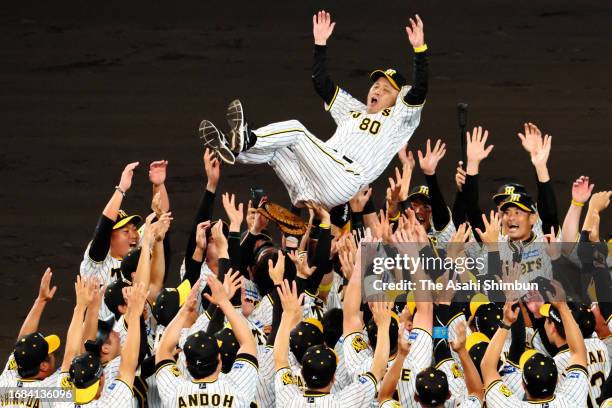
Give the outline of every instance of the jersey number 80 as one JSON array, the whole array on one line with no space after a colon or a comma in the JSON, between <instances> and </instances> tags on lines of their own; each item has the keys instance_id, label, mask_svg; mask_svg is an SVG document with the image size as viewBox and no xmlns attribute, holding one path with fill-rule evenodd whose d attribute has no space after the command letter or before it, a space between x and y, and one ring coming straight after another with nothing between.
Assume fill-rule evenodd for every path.
<instances>
[{"instance_id":1,"label":"jersey number 80","mask_svg":"<svg viewBox=\"0 0 612 408\"><path fill-rule=\"evenodd\" d=\"M372 120L368 118L364 118L361 122L359 126L359 129L364 131L368 131L370 133L374 135L378 133L381 125L381 123L375 120Z\"/></svg>"}]
</instances>

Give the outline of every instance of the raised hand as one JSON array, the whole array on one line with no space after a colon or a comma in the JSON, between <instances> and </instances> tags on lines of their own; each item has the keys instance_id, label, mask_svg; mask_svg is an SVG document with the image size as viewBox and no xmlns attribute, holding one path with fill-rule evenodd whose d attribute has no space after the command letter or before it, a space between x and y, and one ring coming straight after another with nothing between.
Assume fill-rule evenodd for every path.
<instances>
[{"instance_id":1,"label":"raised hand","mask_svg":"<svg viewBox=\"0 0 612 408\"><path fill-rule=\"evenodd\" d=\"M154 234L155 236L155 240L159 242L163 241L168 230L169 230L172 220L173 220L171 211L161 214L161 215L156 223L154 224L155 228Z\"/></svg>"},{"instance_id":2,"label":"raised hand","mask_svg":"<svg viewBox=\"0 0 612 408\"><path fill-rule=\"evenodd\" d=\"M205 250L207 245L206 231L211 227L211 223L210 221L207 221L200 223L197 225L196 232L196 245L203 250Z\"/></svg>"},{"instance_id":3,"label":"raised hand","mask_svg":"<svg viewBox=\"0 0 612 408\"><path fill-rule=\"evenodd\" d=\"M274 284L277 285L281 284L283 282L285 267L285 257L281 250L277 250L278 257L275 265L271 259L268 260L268 267L269 275ZM291 255L289 255L292 260Z\"/></svg>"},{"instance_id":4,"label":"raised hand","mask_svg":"<svg viewBox=\"0 0 612 408\"><path fill-rule=\"evenodd\" d=\"M207 178L207 190L214 193L218 184L220 177L220 163L215 154L211 149L206 148L203 157L205 171Z\"/></svg>"},{"instance_id":5,"label":"raised hand","mask_svg":"<svg viewBox=\"0 0 612 408\"><path fill-rule=\"evenodd\" d=\"M127 164L122 173L118 186L123 193L126 193L130 188L132 184L132 180L135 168L139 165L139 162L134 162Z\"/></svg>"},{"instance_id":6,"label":"raised hand","mask_svg":"<svg viewBox=\"0 0 612 408\"><path fill-rule=\"evenodd\" d=\"M302 304L304 296L304 293L297 295L297 286L295 281L292 281L291 286L286 278L277 289L283 310L283 316L287 315L295 326L302 318L303 314Z\"/></svg>"},{"instance_id":7,"label":"raised hand","mask_svg":"<svg viewBox=\"0 0 612 408\"><path fill-rule=\"evenodd\" d=\"M524 124L524 133L519 133L517 134L525 151L532 155L536 147L538 137L541 137L541 133L537 126L530 122Z\"/></svg>"},{"instance_id":8,"label":"raised hand","mask_svg":"<svg viewBox=\"0 0 612 408\"><path fill-rule=\"evenodd\" d=\"M81 279L81 275L77 275L77 278L75 284L76 302L77 306L86 307L91 303L94 297L94 292L92 286L88 283L90 283L88 279Z\"/></svg>"},{"instance_id":9,"label":"raised hand","mask_svg":"<svg viewBox=\"0 0 612 408\"><path fill-rule=\"evenodd\" d=\"M398 157L403 166L408 165L412 171L414 168L416 163L413 154L409 149L408 151L408 145L403 145L398 152Z\"/></svg>"},{"instance_id":10,"label":"raised hand","mask_svg":"<svg viewBox=\"0 0 612 408\"><path fill-rule=\"evenodd\" d=\"M362 212L371 196L372 192L372 187L365 187L356 194L349 202L350 207L353 212Z\"/></svg>"},{"instance_id":11,"label":"raised hand","mask_svg":"<svg viewBox=\"0 0 612 408\"><path fill-rule=\"evenodd\" d=\"M165 183L166 175L167 171L168 161L164 160L156 161L150 163L149 170L149 179L152 184L157 186L161 185Z\"/></svg>"},{"instance_id":12,"label":"raised hand","mask_svg":"<svg viewBox=\"0 0 612 408\"><path fill-rule=\"evenodd\" d=\"M223 287L225 291L230 299L234 296L238 289L240 289L242 285L242 274L238 271L232 272L231 267L224 276Z\"/></svg>"},{"instance_id":13,"label":"raised hand","mask_svg":"<svg viewBox=\"0 0 612 408\"><path fill-rule=\"evenodd\" d=\"M503 310L503 322L508 325L512 325L518 319L518 315L520 312L520 307L515 307L517 299L507 299L504 305Z\"/></svg>"},{"instance_id":14,"label":"raised hand","mask_svg":"<svg viewBox=\"0 0 612 408\"><path fill-rule=\"evenodd\" d=\"M425 155L418 149L417 155L418 153L419 164L421 169L425 175L431 175L435 174L436 168L439 162L444 156L446 153L446 145L439 138L435 144L433 150L431 148L431 143L430 139L427 139Z\"/></svg>"},{"instance_id":15,"label":"raised hand","mask_svg":"<svg viewBox=\"0 0 612 408\"><path fill-rule=\"evenodd\" d=\"M534 167L545 166L549 157L551 149L552 141L552 136L546 135L542 138L540 135L536 140L535 148L531 154L531 160Z\"/></svg>"},{"instance_id":16,"label":"raised hand","mask_svg":"<svg viewBox=\"0 0 612 408\"><path fill-rule=\"evenodd\" d=\"M424 26L422 20L417 13L414 18L409 18L409 25L405 27L409 40L413 48L418 48L424 46Z\"/></svg>"},{"instance_id":17,"label":"raised hand","mask_svg":"<svg viewBox=\"0 0 612 408\"><path fill-rule=\"evenodd\" d=\"M243 204L239 203L236 207L235 200L235 195L233 194L224 193L222 196L222 200L223 206L227 214L230 221L229 231L240 232L240 227L244 218Z\"/></svg>"},{"instance_id":18,"label":"raised hand","mask_svg":"<svg viewBox=\"0 0 612 408\"><path fill-rule=\"evenodd\" d=\"M223 222L219 219L216 224L211 229L213 242L216 247L219 254L226 254L228 250L228 243L226 238L223 232Z\"/></svg>"},{"instance_id":19,"label":"raised hand","mask_svg":"<svg viewBox=\"0 0 612 408\"><path fill-rule=\"evenodd\" d=\"M144 309L144 305L149 293L148 289L145 286L143 282L138 282L131 286L126 288L125 294L126 304L127 302L128 313L133 313L139 316L143 313Z\"/></svg>"},{"instance_id":20,"label":"raised hand","mask_svg":"<svg viewBox=\"0 0 612 408\"><path fill-rule=\"evenodd\" d=\"M43 274L40 284L38 296L38 300L46 303L50 301L53 297L56 292L57 288L56 286L51 287L52 270L49 266Z\"/></svg>"},{"instance_id":21,"label":"raised hand","mask_svg":"<svg viewBox=\"0 0 612 408\"><path fill-rule=\"evenodd\" d=\"M455 259L463 255L464 251L465 243L469 240L470 234L470 229L468 223L463 223L459 225L456 231L451 238L449 242L447 252L447 256L452 259Z\"/></svg>"},{"instance_id":22,"label":"raised hand","mask_svg":"<svg viewBox=\"0 0 612 408\"><path fill-rule=\"evenodd\" d=\"M597 213L601 212L609 206L611 197L612 195L612 191L601 191L603 192L598 192L592 195L591 199L589 203L589 210L595 211Z\"/></svg>"},{"instance_id":23,"label":"raised hand","mask_svg":"<svg viewBox=\"0 0 612 408\"><path fill-rule=\"evenodd\" d=\"M378 328L379 327L389 327L390 323L391 315L391 310L393 306L393 302L376 301L374 302L369 302L369 306L372 313L373 318Z\"/></svg>"},{"instance_id":24,"label":"raised hand","mask_svg":"<svg viewBox=\"0 0 612 408\"><path fill-rule=\"evenodd\" d=\"M551 225L551 229L550 233L544 235L545 242L546 246L545 248L546 252L552 260L557 260L561 256L561 252L562 248L560 243L557 238L553 227Z\"/></svg>"},{"instance_id":25,"label":"raised hand","mask_svg":"<svg viewBox=\"0 0 612 408\"><path fill-rule=\"evenodd\" d=\"M453 351L458 352L465 348L466 341L466 337L467 325L464 321L455 326L455 339L449 342Z\"/></svg>"},{"instance_id":26,"label":"raised hand","mask_svg":"<svg viewBox=\"0 0 612 408\"><path fill-rule=\"evenodd\" d=\"M161 193L157 192L153 197L151 204L151 209L157 216L159 218L163 212L162 207Z\"/></svg>"},{"instance_id":27,"label":"raised hand","mask_svg":"<svg viewBox=\"0 0 612 408\"><path fill-rule=\"evenodd\" d=\"M465 184L466 180L466 172L463 168L463 161L459 161L458 164L456 171L455 179L456 185L458 191L462 191L463 185Z\"/></svg>"},{"instance_id":28,"label":"raised hand","mask_svg":"<svg viewBox=\"0 0 612 408\"><path fill-rule=\"evenodd\" d=\"M482 214L482 218L485 229L484 233L478 228L474 228L479 236L488 249L493 251L497 249L497 244L499 237L501 227L499 214L491 209L490 216L487 220L486 214Z\"/></svg>"},{"instance_id":29,"label":"raised hand","mask_svg":"<svg viewBox=\"0 0 612 408\"><path fill-rule=\"evenodd\" d=\"M581 176L572 184L572 201L579 203L586 203L591 196L592 192L594 188L594 184L589 184L589 176Z\"/></svg>"},{"instance_id":30,"label":"raised hand","mask_svg":"<svg viewBox=\"0 0 612 408\"><path fill-rule=\"evenodd\" d=\"M473 133L467 132L467 145L466 147L468 163L468 168L472 162L478 164L487 157L493 149L495 145L492 145L485 147L488 136L488 130L483 130L481 126L473 128Z\"/></svg>"},{"instance_id":31,"label":"raised hand","mask_svg":"<svg viewBox=\"0 0 612 408\"><path fill-rule=\"evenodd\" d=\"M332 33L336 23L331 21L331 15L327 12L322 10L313 15L313 31L314 41L316 45L325 46L327 41Z\"/></svg>"},{"instance_id":32,"label":"raised hand","mask_svg":"<svg viewBox=\"0 0 612 408\"><path fill-rule=\"evenodd\" d=\"M309 278L316 269L316 267L309 267L307 260L307 253L302 253L298 254L295 250L287 254L291 260L294 264L296 268L298 277L306 279ZM284 256L283 259L284 262Z\"/></svg>"},{"instance_id":33,"label":"raised hand","mask_svg":"<svg viewBox=\"0 0 612 408\"><path fill-rule=\"evenodd\" d=\"M229 302L230 297L224 288L222 283L213 275L209 275L207 279L207 284L211 290L211 294L203 293L204 297L209 301L214 304L219 305L224 302Z\"/></svg>"}]
</instances>

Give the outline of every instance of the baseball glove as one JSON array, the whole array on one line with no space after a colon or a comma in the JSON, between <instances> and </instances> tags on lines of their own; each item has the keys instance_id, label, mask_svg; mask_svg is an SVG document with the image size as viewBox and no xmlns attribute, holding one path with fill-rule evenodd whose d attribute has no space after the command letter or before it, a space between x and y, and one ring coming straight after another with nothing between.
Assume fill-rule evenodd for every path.
<instances>
[{"instance_id":1,"label":"baseball glove","mask_svg":"<svg viewBox=\"0 0 612 408\"><path fill-rule=\"evenodd\" d=\"M278 228L286 235L303 235L307 229L306 223L298 216L294 214L289 210L277 204L269 202L265 202L256 210L260 213L272 221L277 224Z\"/></svg>"}]
</instances>

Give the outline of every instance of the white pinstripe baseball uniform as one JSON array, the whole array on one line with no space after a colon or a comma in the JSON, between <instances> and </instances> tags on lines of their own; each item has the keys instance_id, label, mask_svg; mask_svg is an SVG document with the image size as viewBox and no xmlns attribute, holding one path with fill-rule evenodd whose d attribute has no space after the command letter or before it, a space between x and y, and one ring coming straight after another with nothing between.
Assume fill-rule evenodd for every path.
<instances>
[{"instance_id":1,"label":"white pinstripe baseball uniform","mask_svg":"<svg viewBox=\"0 0 612 408\"><path fill-rule=\"evenodd\" d=\"M598 399L601 395L601 389L610 371L610 363L606 345L600 340L596 338L588 338L584 340L587 351L587 372L590 385L589 390L590 406L595 407L599 405ZM571 354L566 346L553 357L559 373L564 372L570 363ZM563 384L567 376L563 375L559 379L559 384Z\"/></svg>"},{"instance_id":2,"label":"white pinstripe baseball uniform","mask_svg":"<svg viewBox=\"0 0 612 408\"><path fill-rule=\"evenodd\" d=\"M276 406L275 381L275 373L276 373L272 347L269 346L258 349L258 363L260 364L255 401L262 407ZM301 373L301 366L293 354L290 351L288 355L289 366L294 384L299 388L300 392L304 390L304 382Z\"/></svg>"},{"instance_id":3,"label":"white pinstripe baseball uniform","mask_svg":"<svg viewBox=\"0 0 612 408\"><path fill-rule=\"evenodd\" d=\"M502 269L505 270L512 264L514 251L513 248L518 248L522 255L520 264L522 273L521 278L521 282L529 282L540 276L550 280L553 278L551 260L549 256L546 252L546 247L545 238L541 234L534 232L534 235L530 241L526 243L517 242L519 243L510 242L507 235L500 236L499 249L500 259L502 263Z\"/></svg>"},{"instance_id":4,"label":"white pinstripe baseball uniform","mask_svg":"<svg viewBox=\"0 0 612 408\"><path fill-rule=\"evenodd\" d=\"M91 242L90 242L85 250L82 262L80 263L79 274L84 278L97 278L100 282L101 285L109 285L114 280L111 274L112 270L120 268L121 260L111 256L109 251L103 261L97 262L93 260L89 257L89 253ZM113 315L104 302L102 302L98 314L100 319L104 320Z\"/></svg>"},{"instance_id":5,"label":"white pinstripe baseball uniform","mask_svg":"<svg viewBox=\"0 0 612 408\"><path fill-rule=\"evenodd\" d=\"M238 155L237 161L250 164L269 163L281 180L289 193L292 203L296 204L307 201L318 202L330 208L347 202L364 186L374 181L385 169L399 149L409 140L419 123L422 105L410 106L403 100L410 87L405 85L399 93L394 106L373 114L367 114L365 105L351 96L348 92L338 87L330 104L325 106L338 126L336 132L327 142L323 142L310 133L299 121L291 120L272 124L256 130L257 140L254 146Z\"/></svg>"},{"instance_id":6,"label":"white pinstripe baseball uniform","mask_svg":"<svg viewBox=\"0 0 612 408\"><path fill-rule=\"evenodd\" d=\"M544 401L523 401L513 394L509 387L500 380L497 380L490 384L485 393L485 399L488 408L525 407L558 408L570 408L583 407L588 396L589 388L588 376L584 367L578 366L571 366L565 373L566 379L562 384L558 385L553 397Z\"/></svg>"},{"instance_id":7,"label":"white pinstripe baseball uniform","mask_svg":"<svg viewBox=\"0 0 612 408\"><path fill-rule=\"evenodd\" d=\"M54 403L41 399L29 397L25 399L12 399L8 389L14 393L18 389L22 389L37 388L46 389L58 387L60 376L59 371L55 372L48 377L42 380L30 379L23 379L19 377L15 361L11 355L5 369L0 376L0 406L7 407L35 407L46 408L55 407Z\"/></svg>"},{"instance_id":8,"label":"white pinstripe baseball uniform","mask_svg":"<svg viewBox=\"0 0 612 408\"><path fill-rule=\"evenodd\" d=\"M159 363L156 373L156 379L159 391L164 407L170 408L177 407L231 407L236 408L249 407L255 396L257 371L257 360L254 356L246 354L239 354L229 373L218 377L216 380L208 382L194 380L190 381L184 378L175 363L171 360Z\"/></svg>"},{"instance_id":9,"label":"white pinstripe baseball uniform","mask_svg":"<svg viewBox=\"0 0 612 408\"><path fill-rule=\"evenodd\" d=\"M120 379L115 379L113 382L104 382L104 389L98 399L85 404L78 404L66 402L56 404L55 407L67 408L71 407L80 408L103 408L132 407L135 401L133 389L126 383ZM70 385L69 374L67 373L61 373L55 386L60 386L64 388Z\"/></svg>"},{"instance_id":10,"label":"white pinstripe baseball uniform","mask_svg":"<svg viewBox=\"0 0 612 408\"><path fill-rule=\"evenodd\" d=\"M467 390L463 373L454 359L450 358L440 362L436 366L437 369L441 371L446 375L449 387L449 391L451 394L451 398L445 402L445 406L452 407L458 406L468 398Z\"/></svg>"},{"instance_id":11,"label":"white pinstripe baseball uniform","mask_svg":"<svg viewBox=\"0 0 612 408\"><path fill-rule=\"evenodd\" d=\"M362 407L367 406L375 399L377 382L374 376L369 372L362 375L354 382L337 393L330 393L312 392L306 391L302 392L296 384L291 371L289 368L282 368L276 372L274 382L275 390L277 401L276 407L291 408L341 408Z\"/></svg>"}]
</instances>

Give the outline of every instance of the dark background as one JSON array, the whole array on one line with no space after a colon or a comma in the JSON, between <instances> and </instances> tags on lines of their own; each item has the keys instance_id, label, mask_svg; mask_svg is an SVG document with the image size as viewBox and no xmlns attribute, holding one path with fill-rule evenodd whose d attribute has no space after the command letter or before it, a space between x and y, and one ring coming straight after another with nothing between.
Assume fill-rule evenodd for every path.
<instances>
[{"instance_id":1,"label":"dark background","mask_svg":"<svg viewBox=\"0 0 612 408\"><path fill-rule=\"evenodd\" d=\"M460 100L470 103L469 124L484 124L495 147L491 157L480 166L482 207L489 208L488 195L509 178L519 179L535 193L535 173L516 135L525 121L533 121L553 137L553 150L549 163L562 219L570 201L571 182L580 175L590 175L598 190L611 188L609 171L611 114L612 3L604 1L409 1L257 2L237 1L215 2L186 0L175 2L126 1L16 2L0 4L0 115L2 148L0 152L1 209L0 226L0 358L4 361L14 342L21 323L37 293L39 279L46 266L53 266L58 292L43 317L42 332L65 334L73 306L73 280L98 216L110 195L126 162L138 160L142 162L123 208L146 215L151 194L146 169L151 160L166 159L170 162L167 184L172 204L174 258L169 283L177 282L177 271L194 209L204 185L201 147L196 128L203 117L222 123L226 104L240 96L254 125L293 118L300 120L322 139L328 139L335 127L311 87L312 12L324 6L338 23L329 44L329 68L334 79L358 98L365 98L369 84L367 73L374 68L394 66L409 74L412 53L404 29L408 16L418 12L425 22L426 41L430 47L430 90L421 123L410 143L413 149L422 148L427 137L444 139L450 148L438 171L449 204L454 194L454 170L459 154L455 107ZM230 190L246 201L249 186L263 186L275 201L287 202L286 192L268 166L248 167L240 165L223 169L219 193ZM610 233L610 210L602 220L602 235ZM380 204L385 177L377 183ZM418 171L413 183L423 180Z\"/></svg>"}]
</instances>

